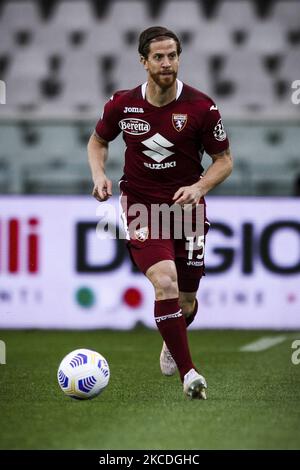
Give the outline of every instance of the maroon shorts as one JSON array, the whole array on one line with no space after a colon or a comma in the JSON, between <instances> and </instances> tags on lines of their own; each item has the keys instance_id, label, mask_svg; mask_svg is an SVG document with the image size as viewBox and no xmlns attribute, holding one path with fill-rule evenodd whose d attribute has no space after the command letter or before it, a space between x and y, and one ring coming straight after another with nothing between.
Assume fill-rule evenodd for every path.
<instances>
[{"instance_id":1,"label":"maroon shorts","mask_svg":"<svg viewBox=\"0 0 300 470\"><path fill-rule=\"evenodd\" d=\"M179 239L174 234L174 228L177 222L173 219L170 225L170 236L163 231L160 226L153 239L150 213L151 209L151 205L145 205L147 209L148 215L147 221L143 220L141 224L136 225L137 217L130 214L130 207L136 203L127 195L125 196L122 192L121 201L123 212L122 217L127 236L127 246L133 263L145 274L150 267L158 262L165 260L171 260L175 262L177 271L177 276L179 291L184 292L193 292L197 291L201 277L205 274L204 256L205 246L205 238L210 225L205 215L205 204L201 207L203 215L202 226L202 230L192 237L188 235L189 231L182 228L183 236ZM189 214L193 221L195 217L195 209Z\"/></svg>"}]
</instances>

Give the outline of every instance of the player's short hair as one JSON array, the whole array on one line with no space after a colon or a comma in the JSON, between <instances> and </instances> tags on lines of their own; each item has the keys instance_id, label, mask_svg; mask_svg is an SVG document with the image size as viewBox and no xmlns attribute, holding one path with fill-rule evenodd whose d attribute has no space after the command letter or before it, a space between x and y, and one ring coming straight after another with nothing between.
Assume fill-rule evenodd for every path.
<instances>
[{"instance_id":1,"label":"player's short hair","mask_svg":"<svg viewBox=\"0 0 300 470\"><path fill-rule=\"evenodd\" d=\"M150 51L150 45L153 41L157 41L164 40L170 38L175 40L177 47L177 53L179 56L182 50L180 41L175 33L168 29L164 27L159 26L155 26L146 29L141 33L139 37L139 42L138 51L143 58L147 58Z\"/></svg>"}]
</instances>

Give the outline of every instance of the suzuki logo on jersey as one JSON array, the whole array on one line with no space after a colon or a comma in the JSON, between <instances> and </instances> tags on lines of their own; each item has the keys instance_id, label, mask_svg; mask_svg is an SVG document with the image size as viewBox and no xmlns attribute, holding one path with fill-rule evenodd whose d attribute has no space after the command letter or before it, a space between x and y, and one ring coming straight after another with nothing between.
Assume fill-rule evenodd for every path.
<instances>
[{"instance_id":1,"label":"suzuki logo on jersey","mask_svg":"<svg viewBox=\"0 0 300 470\"><path fill-rule=\"evenodd\" d=\"M144 113L144 109L143 108L135 107L127 107L127 105L124 109L124 113Z\"/></svg>"},{"instance_id":2,"label":"suzuki logo on jersey","mask_svg":"<svg viewBox=\"0 0 300 470\"><path fill-rule=\"evenodd\" d=\"M143 120L134 118L125 118L119 122L119 126L123 132L133 135L141 135L146 133L150 131L151 128L149 123Z\"/></svg>"},{"instance_id":3,"label":"suzuki logo on jersey","mask_svg":"<svg viewBox=\"0 0 300 470\"><path fill-rule=\"evenodd\" d=\"M16 218L12 218L6 221L0 220L0 259L1 263L0 268L0 272L6 264L6 269L10 274L15 274L26 271L27 272L33 274L37 273L39 269L39 238L37 231L39 224L39 220L36 218L29 218L26 223Z\"/></svg>"},{"instance_id":4,"label":"suzuki logo on jersey","mask_svg":"<svg viewBox=\"0 0 300 470\"><path fill-rule=\"evenodd\" d=\"M166 158L174 154L175 153L170 151L166 148L172 147L174 144L170 142L158 133L157 133L148 139L141 142L150 150L143 151L144 154L159 163Z\"/></svg>"},{"instance_id":5,"label":"suzuki logo on jersey","mask_svg":"<svg viewBox=\"0 0 300 470\"><path fill-rule=\"evenodd\" d=\"M217 123L217 124L214 128L213 134L216 140L219 141L223 141L227 138L226 133L221 119L221 117Z\"/></svg>"},{"instance_id":6,"label":"suzuki logo on jersey","mask_svg":"<svg viewBox=\"0 0 300 470\"><path fill-rule=\"evenodd\" d=\"M175 130L179 132L183 130L185 127L187 123L188 115L186 114L172 114L172 123Z\"/></svg>"}]
</instances>

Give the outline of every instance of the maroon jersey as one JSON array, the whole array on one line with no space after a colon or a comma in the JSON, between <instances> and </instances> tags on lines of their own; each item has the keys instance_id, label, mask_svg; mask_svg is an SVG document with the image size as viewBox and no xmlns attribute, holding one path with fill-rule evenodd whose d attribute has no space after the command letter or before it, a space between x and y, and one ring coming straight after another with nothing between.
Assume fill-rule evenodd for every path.
<instances>
[{"instance_id":1,"label":"maroon jersey","mask_svg":"<svg viewBox=\"0 0 300 470\"><path fill-rule=\"evenodd\" d=\"M193 88L177 80L177 94L175 100L164 106L160 107L154 106L147 101L145 96L147 83L130 90L116 92L105 106L103 116L98 122L96 128L97 135L107 141L113 141L121 131L126 145L124 174L121 180L121 189L135 197L138 202L153 203L173 203L172 198L175 192L182 186L191 185L198 181L203 171L201 163L204 150L210 155L219 153L227 149L229 145L217 106L208 96Z\"/></svg>"}]
</instances>

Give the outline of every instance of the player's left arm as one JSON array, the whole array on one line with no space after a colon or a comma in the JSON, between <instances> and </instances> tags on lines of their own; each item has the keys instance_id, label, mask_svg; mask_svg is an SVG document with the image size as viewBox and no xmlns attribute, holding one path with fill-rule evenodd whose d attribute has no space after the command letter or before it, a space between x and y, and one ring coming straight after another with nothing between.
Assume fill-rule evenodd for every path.
<instances>
[{"instance_id":1,"label":"player's left arm","mask_svg":"<svg viewBox=\"0 0 300 470\"><path fill-rule=\"evenodd\" d=\"M212 163L207 170L205 174L201 177L199 181L192 185L179 188L174 195L173 199L176 203L181 205L188 204L197 204L202 197L219 184L223 182L231 173L233 168L233 160L229 146L227 149L219 153L210 155L212 159Z\"/></svg>"},{"instance_id":2,"label":"player's left arm","mask_svg":"<svg viewBox=\"0 0 300 470\"><path fill-rule=\"evenodd\" d=\"M202 193L201 196L205 196L208 192L221 183L232 173L233 167L233 161L231 153L229 146L227 149L219 153L211 155L212 163L208 168L204 175L194 186L198 187Z\"/></svg>"}]
</instances>

